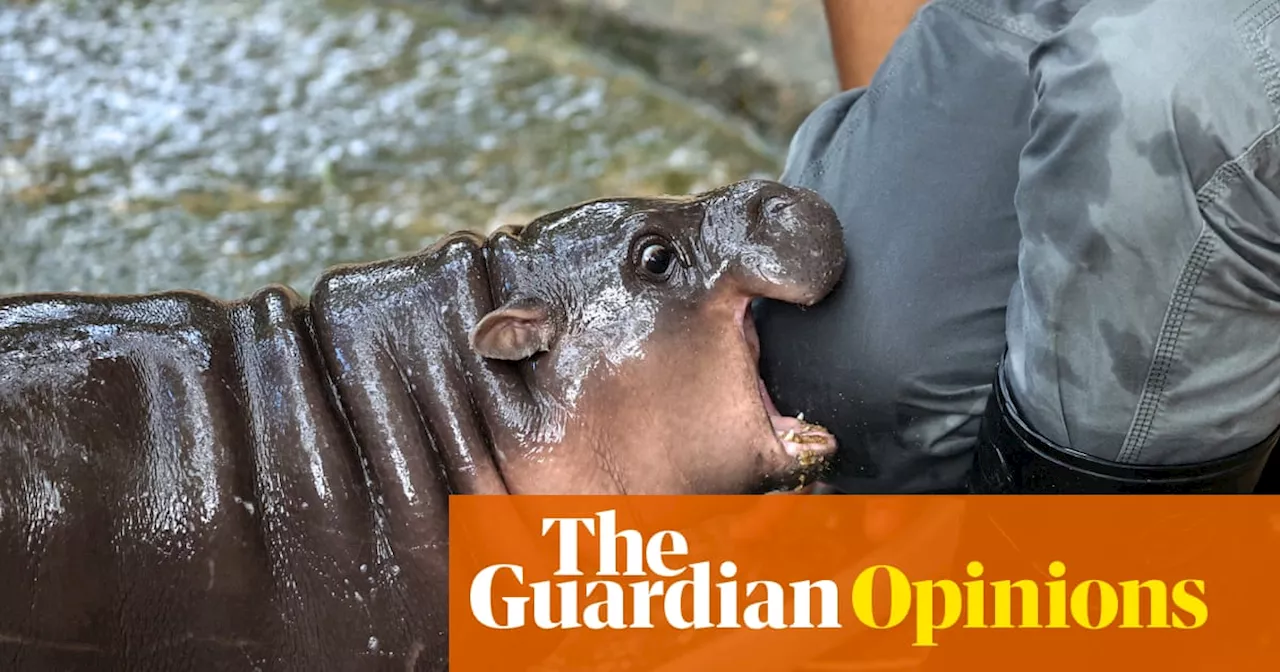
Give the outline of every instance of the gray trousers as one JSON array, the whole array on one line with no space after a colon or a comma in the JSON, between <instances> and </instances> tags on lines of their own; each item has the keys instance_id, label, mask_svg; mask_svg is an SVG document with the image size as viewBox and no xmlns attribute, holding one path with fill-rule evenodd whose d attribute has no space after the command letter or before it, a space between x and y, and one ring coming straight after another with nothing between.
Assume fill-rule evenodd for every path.
<instances>
[{"instance_id":1,"label":"gray trousers","mask_svg":"<svg viewBox=\"0 0 1280 672\"><path fill-rule=\"evenodd\" d=\"M835 298L788 338L805 341L805 353L765 364L789 372L780 394L810 401L816 421L831 414L851 465L832 483L850 492L904 492L956 487L962 484L997 363L1003 355L1014 397L1032 427L1050 440L1103 459L1132 464L1190 464L1237 452L1260 442L1280 424L1280 88L1280 0L934 0L920 11L868 87L843 93L818 108L795 134L782 181L816 190L834 205L844 224L851 267Z\"/></svg>"}]
</instances>

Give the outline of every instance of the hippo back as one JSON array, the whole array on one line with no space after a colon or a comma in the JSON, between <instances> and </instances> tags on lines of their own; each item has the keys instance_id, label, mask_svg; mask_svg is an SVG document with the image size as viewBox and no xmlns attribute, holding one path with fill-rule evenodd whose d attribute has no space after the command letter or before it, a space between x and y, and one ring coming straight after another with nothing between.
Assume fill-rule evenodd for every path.
<instances>
[{"instance_id":1,"label":"hippo back","mask_svg":"<svg viewBox=\"0 0 1280 672\"><path fill-rule=\"evenodd\" d=\"M309 305L288 288L269 287L242 301L226 302L189 292L113 297L65 294L0 298L0 586L0 665L12 669L405 669L444 669L447 665L447 494L503 490L483 422L500 411L503 379L465 349L466 326L490 307L481 245L464 235L418 255L376 264L335 269L322 278Z\"/></svg>"}]
</instances>

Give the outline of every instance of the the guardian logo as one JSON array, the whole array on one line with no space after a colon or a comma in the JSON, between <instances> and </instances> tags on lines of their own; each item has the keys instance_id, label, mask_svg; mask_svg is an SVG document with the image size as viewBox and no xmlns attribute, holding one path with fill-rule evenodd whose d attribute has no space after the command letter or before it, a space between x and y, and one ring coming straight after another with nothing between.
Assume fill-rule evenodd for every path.
<instances>
[{"instance_id":1,"label":"the guardian logo","mask_svg":"<svg viewBox=\"0 0 1280 672\"><path fill-rule=\"evenodd\" d=\"M915 628L915 646L936 646L935 633L959 625L967 629L1085 628L1197 629L1208 619L1204 581L1188 579L1169 585L1159 580L1108 582L1087 579L1068 588L1065 563L1053 562L1047 568L1052 581L985 581L983 563L973 561L964 566L969 581L910 580L901 569L887 564L864 568L845 591L829 578L782 583L768 580L738 581L739 566L733 560L690 562L688 539L678 531L664 530L646 537L636 530L617 530L616 511L609 510L588 518L543 518L541 535L558 543L558 565L552 579L531 580L522 564L493 564L475 574L469 587L472 617L488 628L502 630L525 628L613 630L654 628L661 624L678 629L748 629L841 628L841 604L848 604L857 623L881 631L909 623ZM598 545L599 570L588 577L579 566L579 552L585 533ZM873 593L877 584L889 605L877 615Z\"/></svg>"}]
</instances>

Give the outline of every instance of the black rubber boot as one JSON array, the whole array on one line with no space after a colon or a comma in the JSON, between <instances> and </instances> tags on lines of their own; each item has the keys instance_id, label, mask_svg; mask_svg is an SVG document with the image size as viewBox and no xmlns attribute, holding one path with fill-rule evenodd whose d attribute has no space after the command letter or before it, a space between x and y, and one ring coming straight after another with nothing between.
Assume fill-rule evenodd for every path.
<instances>
[{"instance_id":1,"label":"black rubber boot","mask_svg":"<svg viewBox=\"0 0 1280 672\"><path fill-rule=\"evenodd\" d=\"M1261 443L1234 455L1204 463L1169 466L1130 465L1103 460L1052 443L1037 433L1022 419L1009 391L1002 367L998 367L992 394L982 421L969 480L970 492L976 494L1102 494L1129 493L1168 494L1190 493L1211 494L1246 494L1254 492L1280 435L1280 428ZM1272 465L1268 475L1274 488L1280 464Z\"/></svg>"},{"instance_id":2,"label":"black rubber boot","mask_svg":"<svg viewBox=\"0 0 1280 672\"><path fill-rule=\"evenodd\" d=\"M1254 490L1254 494L1259 494L1280 495L1280 451L1273 451L1263 471L1259 481Z\"/></svg>"}]
</instances>

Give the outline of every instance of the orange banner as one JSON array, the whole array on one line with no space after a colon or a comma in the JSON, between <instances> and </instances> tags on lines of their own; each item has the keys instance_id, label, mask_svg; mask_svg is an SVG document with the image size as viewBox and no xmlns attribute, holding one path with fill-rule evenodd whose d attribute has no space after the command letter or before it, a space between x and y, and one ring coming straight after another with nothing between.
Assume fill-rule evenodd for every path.
<instances>
[{"instance_id":1,"label":"orange banner","mask_svg":"<svg viewBox=\"0 0 1280 672\"><path fill-rule=\"evenodd\" d=\"M656 670L667 672L718 670L1163 670L1275 670L1280 656L1280 499L1260 496L973 497L758 496L754 497L515 497L465 496L450 499L450 666L456 672L503 670Z\"/></svg>"}]
</instances>

